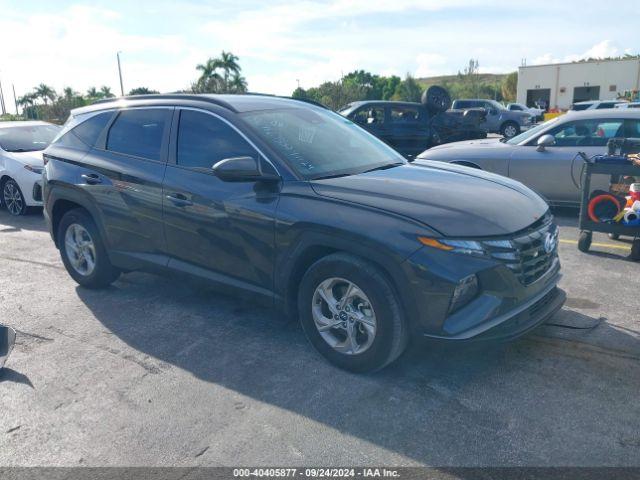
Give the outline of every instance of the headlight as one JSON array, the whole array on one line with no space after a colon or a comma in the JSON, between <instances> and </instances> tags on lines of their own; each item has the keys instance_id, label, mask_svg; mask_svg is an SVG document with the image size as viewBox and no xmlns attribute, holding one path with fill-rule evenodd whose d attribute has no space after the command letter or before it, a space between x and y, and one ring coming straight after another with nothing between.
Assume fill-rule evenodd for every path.
<instances>
[{"instance_id":1,"label":"headlight","mask_svg":"<svg viewBox=\"0 0 640 480\"><path fill-rule=\"evenodd\" d=\"M29 171L40 175L43 173L43 167L27 165L25 165L24 168Z\"/></svg>"},{"instance_id":2,"label":"headlight","mask_svg":"<svg viewBox=\"0 0 640 480\"><path fill-rule=\"evenodd\" d=\"M449 251L456 253L460 253L481 256L485 256L486 252L480 242L469 240L436 239L428 237L418 237L418 240L424 245L442 250Z\"/></svg>"}]
</instances>

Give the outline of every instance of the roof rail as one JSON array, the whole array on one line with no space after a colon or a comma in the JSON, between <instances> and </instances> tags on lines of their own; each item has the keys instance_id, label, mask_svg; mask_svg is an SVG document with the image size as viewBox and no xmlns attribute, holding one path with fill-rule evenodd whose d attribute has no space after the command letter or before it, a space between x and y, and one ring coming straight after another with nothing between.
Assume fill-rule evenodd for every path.
<instances>
[{"instance_id":1,"label":"roof rail","mask_svg":"<svg viewBox=\"0 0 640 480\"><path fill-rule=\"evenodd\" d=\"M114 102L121 100L141 100L156 99L161 100L165 99L170 100L187 100L202 101L215 104L235 112L235 110L232 105L225 101L214 96L214 94L203 94L181 93L173 93L169 94L151 94L129 95L97 100L90 105L95 105Z\"/></svg>"}]
</instances>

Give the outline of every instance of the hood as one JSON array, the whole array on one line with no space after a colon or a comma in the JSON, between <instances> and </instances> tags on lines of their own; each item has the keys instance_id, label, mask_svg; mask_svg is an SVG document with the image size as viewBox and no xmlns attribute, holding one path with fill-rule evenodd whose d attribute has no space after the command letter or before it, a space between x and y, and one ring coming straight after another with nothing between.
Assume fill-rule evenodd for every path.
<instances>
[{"instance_id":1,"label":"hood","mask_svg":"<svg viewBox=\"0 0 640 480\"><path fill-rule=\"evenodd\" d=\"M44 165L43 156L43 151L34 151L30 152L6 152L4 155L14 160L19 162L24 165L29 165L41 167Z\"/></svg>"},{"instance_id":2,"label":"hood","mask_svg":"<svg viewBox=\"0 0 640 480\"><path fill-rule=\"evenodd\" d=\"M538 195L523 185L507 178L470 168L436 162L418 161L413 163L389 169L349 176L311 181L312 188L320 195L369 206L409 217L449 237L479 237L505 235L524 229L546 213L548 206Z\"/></svg>"}]
</instances>

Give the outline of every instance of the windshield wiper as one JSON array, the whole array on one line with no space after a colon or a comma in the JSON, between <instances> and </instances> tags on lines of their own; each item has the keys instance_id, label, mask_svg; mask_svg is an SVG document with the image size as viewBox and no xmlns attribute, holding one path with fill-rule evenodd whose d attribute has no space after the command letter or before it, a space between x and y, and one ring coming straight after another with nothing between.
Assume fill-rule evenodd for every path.
<instances>
[{"instance_id":1,"label":"windshield wiper","mask_svg":"<svg viewBox=\"0 0 640 480\"><path fill-rule=\"evenodd\" d=\"M395 162L397 163L393 163L380 166L376 167L366 170L361 173L366 173L379 170L384 170L395 167L399 166L404 165L404 162Z\"/></svg>"}]
</instances>

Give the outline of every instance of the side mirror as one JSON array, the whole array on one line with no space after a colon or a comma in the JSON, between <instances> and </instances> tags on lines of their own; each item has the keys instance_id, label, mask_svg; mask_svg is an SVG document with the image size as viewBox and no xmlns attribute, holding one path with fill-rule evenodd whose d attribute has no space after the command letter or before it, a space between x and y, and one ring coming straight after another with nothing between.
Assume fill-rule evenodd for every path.
<instances>
[{"instance_id":1,"label":"side mirror","mask_svg":"<svg viewBox=\"0 0 640 480\"><path fill-rule=\"evenodd\" d=\"M16 333L12 328L0 325L0 369L3 367L8 357L12 350L15 343Z\"/></svg>"},{"instance_id":2,"label":"side mirror","mask_svg":"<svg viewBox=\"0 0 640 480\"><path fill-rule=\"evenodd\" d=\"M541 152L545 151L545 148L551 146L555 145L555 139L552 135L546 134L547 135L543 135L538 139L537 144L537 152Z\"/></svg>"},{"instance_id":3,"label":"side mirror","mask_svg":"<svg viewBox=\"0 0 640 480\"><path fill-rule=\"evenodd\" d=\"M263 172L261 166L260 161L250 156L243 156L241 157L235 157L224 159L216 163L212 168L215 175L223 181L237 182L277 181L281 178L277 175Z\"/></svg>"}]
</instances>

